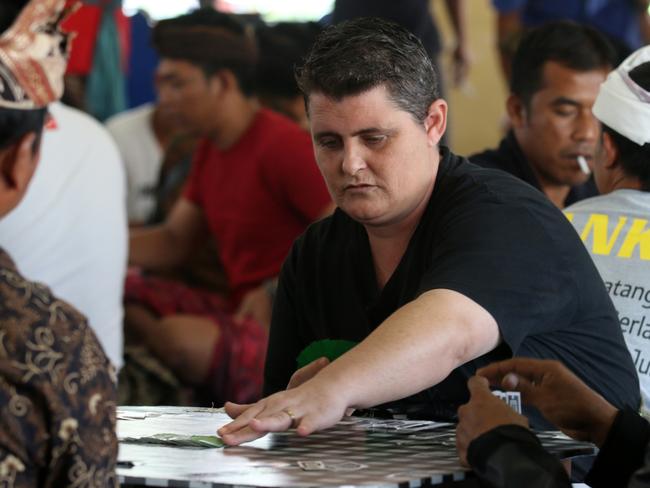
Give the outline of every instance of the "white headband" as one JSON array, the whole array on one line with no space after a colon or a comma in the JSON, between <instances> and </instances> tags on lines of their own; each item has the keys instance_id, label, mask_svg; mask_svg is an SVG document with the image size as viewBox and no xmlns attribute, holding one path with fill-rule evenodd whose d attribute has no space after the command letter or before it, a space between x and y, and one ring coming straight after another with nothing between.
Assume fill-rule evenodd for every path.
<instances>
[{"instance_id":1,"label":"white headband","mask_svg":"<svg viewBox=\"0 0 650 488\"><path fill-rule=\"evenodd\" d=\"M639 145L643 145L650 142L650 93L634 82L629 76L629 72L639 65L650 61L650 46L646 46L634 52L615 70L610 73L605 82L601 85L599 93L593 106L592 111L596 118L615 131Z\"/></svg>"}]
</instances>

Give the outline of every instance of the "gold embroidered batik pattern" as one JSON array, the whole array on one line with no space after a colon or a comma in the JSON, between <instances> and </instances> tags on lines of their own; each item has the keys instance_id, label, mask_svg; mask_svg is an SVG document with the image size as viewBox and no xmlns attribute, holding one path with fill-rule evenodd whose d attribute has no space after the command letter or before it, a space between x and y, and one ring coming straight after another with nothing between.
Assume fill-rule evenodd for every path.
<instances>
[{"instance_id":1,"label":"gold embroidered batik pattern","mask_svg":"<svg viewBox=\"0 0 650 488\"><path fill-rule=\"evenodd\" d=\"M0 488L21 487L96 487L117 486L115 471L117 444L115 432L115 416L116 396L115 372L83 316L71 306L55 298L46 287L27 281L19 274L9 256L0 248Z\"/></svg>"}]
</instances>

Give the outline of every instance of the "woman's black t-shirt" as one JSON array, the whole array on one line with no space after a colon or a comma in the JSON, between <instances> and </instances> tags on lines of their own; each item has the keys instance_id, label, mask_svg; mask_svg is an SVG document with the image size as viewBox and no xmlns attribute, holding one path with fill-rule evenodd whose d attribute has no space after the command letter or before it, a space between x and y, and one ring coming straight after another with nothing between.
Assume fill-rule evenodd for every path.
<instances>
[{"instance_id":1,"label":"woman's black t-shirt","mask_svg":"<svg viewBox=\"0 0 650 488\"><path fill-rule=\"evenodd\" d=\"M328 218L311 226L296 242L283 267L274 308L265 373L265 395L284 389L296 368L296 358L307 345L322 339L361 341L397 309L431 289L449 289L461 293L486 309L496 320L504 342L497 349L454 370L444 381L415 396L387 405L391 410L422 418L453 419L458 406L467 401L466 381L478 367L513 355L560 360L589 385L617 407L637 407L640 401L637 375L619 327L616 312L594 264L572 226L541 192L501 171L480 168L442 148L440 165L431 199L401 261L382 291L378 289L368 239L364 227L339 210ZM528 412L534 425L544 425L534 412Z\"/></svg>"}]
</instances>

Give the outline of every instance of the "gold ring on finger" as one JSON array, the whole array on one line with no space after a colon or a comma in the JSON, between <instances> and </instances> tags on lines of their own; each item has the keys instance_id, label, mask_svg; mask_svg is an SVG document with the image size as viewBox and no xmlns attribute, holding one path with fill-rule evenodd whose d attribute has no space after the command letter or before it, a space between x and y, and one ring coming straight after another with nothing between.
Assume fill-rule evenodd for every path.
<instances>
[{"instance_id":1,"label":"gold ring on finger","mask_svg":"<svg viewBox=\"0 0 650 488\"><path fill-rule=\"evenodd\" d=\"M291 423L290 428L294 428L296 423L298 419L290 408L286 408L282 410L284 411L283 412L287 414L291 421Z\"/></svg>"}]
</instances>

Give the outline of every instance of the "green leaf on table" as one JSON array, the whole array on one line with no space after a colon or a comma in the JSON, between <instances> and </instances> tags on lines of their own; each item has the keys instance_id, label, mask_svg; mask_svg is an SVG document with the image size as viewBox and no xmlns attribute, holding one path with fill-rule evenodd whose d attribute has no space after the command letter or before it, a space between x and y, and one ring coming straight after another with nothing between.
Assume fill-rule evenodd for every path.
<instances>
[{"instance_id":1,"label":"green leaf on table","mask_svg":"<svg viewBox=\"0 0 650 488\"><path fill-rule=\"evenodd\" d=\"M191 436L191 440L200 444L205 447L218 448L223 447L224 443L222 439L216 436L212 435L195 435Z\"/></svg>"},{"instance_id":2,"label":"green leaf on table","mask_svg":"<svg viewBox=\"0 0 650 488\"><path fill-rule=\"evenodd\" d=\"M224 442L219 437L212 435L186 435L166 433L162 433L149 436L124 438L120 441L125 443L140 444L153 444L179 447L212 448L219 448L224 446Z\"/></svg>"}]
</instances>

